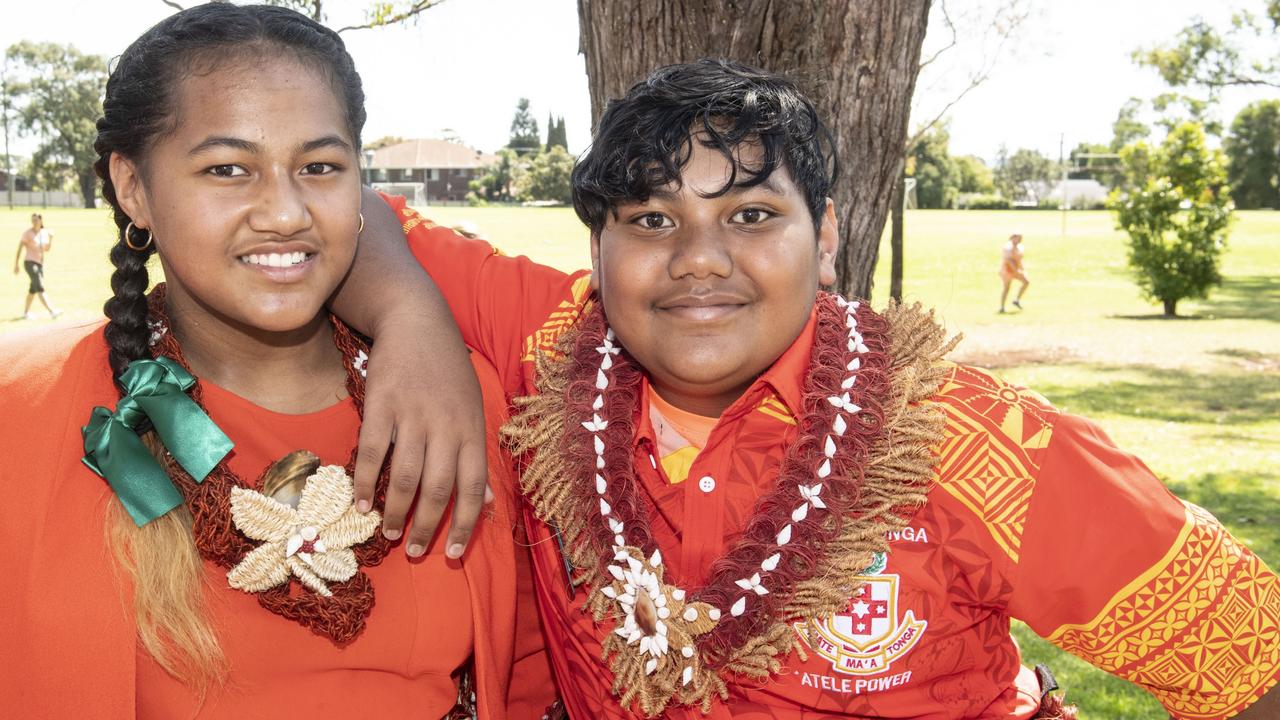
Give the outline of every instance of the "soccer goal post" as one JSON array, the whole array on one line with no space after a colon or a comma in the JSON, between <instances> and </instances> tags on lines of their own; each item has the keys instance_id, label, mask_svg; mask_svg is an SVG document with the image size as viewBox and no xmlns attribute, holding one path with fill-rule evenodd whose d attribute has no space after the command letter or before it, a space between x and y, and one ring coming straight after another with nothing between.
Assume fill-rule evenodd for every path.
<instances>
[{"instance_id":1,"label":"soccer goal post","mask_svg":"<svg viewBox=\"0 0 1280 720\"><path fill-rule=\"evenodd\" d=\"M372 184L373 189L391 195L398 195L404 197L409 206L427 206L427 199L424 182L405 183L380 182Z\"/></svg>"}]
</instances>

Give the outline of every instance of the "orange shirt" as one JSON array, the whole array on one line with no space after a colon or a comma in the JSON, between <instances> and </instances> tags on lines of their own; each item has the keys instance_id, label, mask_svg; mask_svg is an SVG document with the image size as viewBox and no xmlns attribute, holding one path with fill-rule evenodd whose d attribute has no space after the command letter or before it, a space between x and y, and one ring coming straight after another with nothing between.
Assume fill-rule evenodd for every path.
<instances>
[{"instance_id":1,"label":"orange shirt","mask_svg":"<svg viewBox=\"0 0 1280 720\"><path fill-rule=\"evenodd\" d=\"M844 611L822 621L818 640L783 660L783 671L764 682L733 681L728 702L713 704L712 718L1029 718L1035 711L1037 687L1008 631L1011 618L1021 619L1057 645L1150 691L1178 718L1224 718L1239 712L1280 679L1280 579L1227 533L1211 515L1172 496L1139 460L1117 449L1095 424L1054 410L1042 397L976 369L954 365L933 400L946 414L947 426L927 503L891 541L888 554L862 578L866 583ZM800 336L720 418L681 484L664 477L647 403L642 405L634 445L634 468L654 510L651 525L670 577L683 587L697 587L709 566L737 536L757 497L770 488L794 428L815 327L812 319ZM535 350L549 351L590 302L585 274L570 275L498 254L488 244L461 238L399 206L411 249L440 285L460 321L466 341L492 357L510 394L533 392ZM612 679L596 639L611 627L597 627L581 608L586 592L570 588L557 547L545 524L530 522L539 604L563 698L574 718L631 718L610 693ZM700 719L698 709L673 708L666 717Z\"/></svg>"},{"instance_id":2,"label":"orange shirt","mask_svg":"<svg viewBox=\"0 0 1280 720\"><path fill-rule=\"evenodd\" d=\"M234 685L212 695L202 706L189 688L172 678L140 647L137 654L137 715L148 718L274 718L284 708L349 716L357 714L394 716L412 707L424 717L443 717L456 702L456 683L450 675L467 662L473 642L470 598L461 563L445 559L442 534L430 546L424 561L407 562L393 554L378 565L362 569L375 586L375 609L359 639L346 648L336 648L332 642L261 608L253 595L224 587L226 570L208 562L205 570L221 590L210 594L210 615L234 675ZM360 418L350 398L321 411L291 416L266 410L209 383L202 383L205 408L236 445L229 462L231 469L244 478L256 478L264 468L290 451L305 448L319 455L324 464L345 465L358 438ZM325 677L324 682L305 682L308 677Z\"/></svg>"},{"instance_id":3,"label":"orange shirt","mask_svg":"<svg viewBox=\"0 0 1280 720\"><path fill-rule=\"evenodd\" d=\"M441 541L432 543L425 560L410 562L397 549L378 565L363 568L375 588L375 606L360 637L344 648L260 607L252 595L227 587L226 569L207 563L209 614L231 669L228 687L212 691L202 706L187 687L171 678L136 643L128 584L123 586L103 543L106 505L114 500L106 483L82 465L80 429L93 405L115 406L101 327L47 331L53 338L7 337L0 347L0 416L7 418L0 439L0 480L9 496L24 496L23 511L0 513L0 538L10 550L0 554L0 573L9 583L0 597L0 706L15 717L79 717L126 718L441 717L454 706L457 693L453 674L474 652L481 718L538 718L555 696L532 603L527 556L514 550L509 464L496 454L496 428L506 413L492 368L478 364L489 422L491 482L501 499L482 519L462 562L445 560ZM205 382L204 400L211 417L235 443L230 467L242 477L257 478L268 464L294 449L310 449L326 463L345 465L356 443L360 419L350 398L313 414L286 415L269 411Z\"/></svg>"}]
</instances>

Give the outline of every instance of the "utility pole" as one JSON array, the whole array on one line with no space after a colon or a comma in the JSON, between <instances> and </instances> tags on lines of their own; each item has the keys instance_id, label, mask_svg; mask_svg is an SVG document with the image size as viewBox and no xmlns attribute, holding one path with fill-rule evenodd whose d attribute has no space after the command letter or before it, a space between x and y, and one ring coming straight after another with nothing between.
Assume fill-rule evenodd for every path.
<instances>
[{"instance_id":1,"label":"utility pole","mask_svg":"<svg viewBox=\"0 0 1280 720\"><path fill-rule=\"evenodd\" d=\"M1068 203L1069 205L1068 180L1068 170L1064 151L1065 141L1065 133L1060 133L1060 154L1061 182L1060 186L1062 190L1061 211L1061 236L1064 241L1066 237Z\"/></svg>"}]
</instances>

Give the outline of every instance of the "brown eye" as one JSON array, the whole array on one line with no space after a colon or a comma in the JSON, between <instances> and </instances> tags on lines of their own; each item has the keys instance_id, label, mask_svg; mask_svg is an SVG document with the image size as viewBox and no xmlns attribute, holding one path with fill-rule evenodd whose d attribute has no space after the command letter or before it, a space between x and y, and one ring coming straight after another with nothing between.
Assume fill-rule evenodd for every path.
<instances>
[{"instance_id":1,"label":"brown eye","mask_svg":"<svg viewBox=\"0 0 1280 720\"><path fill-rule=\"evenodd\" d=\"M642 215L637 220L643 228L648 229L655 230L673 226L673 223L664 215L660 213L654 212Z\"/></svg>"},{"instance_id":2,"label":"brown eye","mask_svg":"<svg viewBox=\"0 0 1280 720\"><path fill-rule=\"evenodd\" d=\"M743 224L756 224L764 221L773 216L773 213L759 208L748 208L738 212L733 216L732 221Z\"/></svg>"},{"instance_id":3,"label":"brown eye","mask_svg":"<svg viewBox=\"0 0 1280 720\"><path fill-rule=\"evenodd\" d=\"M217 177L227 178L247 175L247 172L242 168L236 165L227 164L214 166L207 170L208 173Z\"/></svg>"},{"instance_id":4,"label":"brown eye","mask_svg":"<svg viewBox=\"0 0 1280 720\"><path fill-rule=\"evenodd\" d=\"M303 169L303 174L316 175L320 175L327 174L336 170L335 166L329 163L316 162L307 164Z\"/></svg>"}]
</instances>

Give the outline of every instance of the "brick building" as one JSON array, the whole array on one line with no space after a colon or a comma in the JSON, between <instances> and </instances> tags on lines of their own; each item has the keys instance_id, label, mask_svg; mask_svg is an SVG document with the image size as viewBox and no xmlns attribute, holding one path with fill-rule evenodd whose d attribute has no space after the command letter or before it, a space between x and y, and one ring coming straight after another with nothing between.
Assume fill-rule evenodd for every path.
<instances>
[{"instance_id":1,"label":"brick building","mask_svg":"<svg viewBox=\"0 0 1280 720\"><path fill-rule=\"evenodd\" d=\"M471 181L483 174L483 169L494 161L496 157L460 144L438 139L414 139L388 146L366 153L366 164L370 184L383 187L392 192L418 185L423 196L417 198L419 202L456 202L465 200Z\"/></svg>"}]
</instances>

